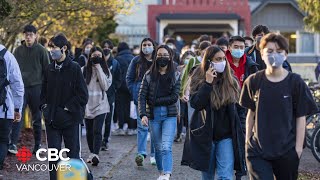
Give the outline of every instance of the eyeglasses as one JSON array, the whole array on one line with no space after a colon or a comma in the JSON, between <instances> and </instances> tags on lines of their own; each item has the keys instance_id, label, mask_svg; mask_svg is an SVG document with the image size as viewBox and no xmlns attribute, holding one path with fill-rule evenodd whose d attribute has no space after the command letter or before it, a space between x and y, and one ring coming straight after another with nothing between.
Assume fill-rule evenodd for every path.
<instances>
[{"instance_id":1,"label":"eyeglasses","mask_svg":"<svg viewBox=\"0 0 320 180\"><path fill-rule=\"evenodd\" d=\"M34 35L34 33L25 33L23 34L27 37L33 37Z\"/></svg>"}]
</instances>

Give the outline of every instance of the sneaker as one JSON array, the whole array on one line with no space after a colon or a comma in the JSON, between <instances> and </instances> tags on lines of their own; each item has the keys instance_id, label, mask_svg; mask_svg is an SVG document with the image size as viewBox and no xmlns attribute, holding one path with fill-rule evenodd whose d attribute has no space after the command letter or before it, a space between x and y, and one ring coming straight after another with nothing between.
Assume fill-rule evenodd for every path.
<instances>
[{"instance_id":1,"label":"sneaker","mask_svg":"<svg viewBox=\"0 0 320 180\"><path fill-rule=\"evenodd\" d=\"M138 131L137 133L137 129L134 129L133 131L133 135L137 135Z\"/></svg>"},{"instance_id":2,"label":"sneaker","mask_svg":"<svg viewBox=\"0 0 320 180\"><path fill-rule=\"evenodd\" d=\"M160 175L157 180L169 180L171 175L170 174L166 174L164 175Z\"/></svg>"},{"instance_id":3,"label":"sneaker","mask_svg":"<svg viewBox=\"0 0 320 180\"><path fill-rule=\"evenodd\" d=\"M103 142L101 146L101 151L108 151L109 149L108 143L104 142Z\"/></svg>"},{"instance_id":4,"label":"sneaker","mask_svg":"<svg viewBox=\"0 0 320 180\"><path fill-rule=\"evenodd\" d=\"M118 123L112 123L111 128L112 131L117 130L119 128Z\"/></svg>"},{"instance_id":5,"label":"sneaker","mask_svg":"<svg viewBox=\"0 0 320 180\"><path fill-rule=\"evenodd\" d=\"M170 174L167 174L163 175L163 180L169 180L171 176Z\"/></svg>"},{"instance_id":6,"label":"sneaker","mask_svg":"<svg viewBox=\"0 0 320 180\"><path fill-rule=\"evenodd\" d=\"M126 132L122 129L116 129L116 130L112 132L112 135L118 136L122 136L126 135Z\"/></svg>"},{"instance_id":7,"label":"sneaker","mask_svg":"<svg viewBox=\"0 0 320 180\"><path fill-rule=\"evenodd\" d=\"M139 165L140 167L143 166L144 156L140 154L138 154L135 159L135 161L138 167Z\"/></svg>"},{"instance_id":8,"label":"sneaker","mask_svg":"<svg viewBox=\"0 0 320 180\"><path fill-rule=\"evenodd\" d=\"M127 135L130 136L134 135L134 130L132 129L128 129L127 131Z\"/></svg>"},{"instance_id":9,"label":"sneaker","mask_svg":"<svg viewBox=\"0 0 320 180\"><path fill-rule=\"evenodd\" d=\"M17 154L18 152L17 148L15 144L10 144L8 150L9 153L13 154Z\"/></svg>"},{"instance_id":10,"label":"sneaker","mask_svg":"<svg viewBox=\"0 0 320 180\"><path fill-rule=\"evenodd\" d=\"M100 162L99 157L97 154L93 154L92 162L92 166L97 166L99 163Z\"/></svg>"},{"instance_id":11,"label":"sneaker","mask_svg":"<svg viewBox=\"0 0 320 180\"><path fill-rule=\"evenodd\" d=\"M85 161L88 163L92 163L93 155L94 154L90 154L87 160Z\"/></svg>"},{"instance_id":12,"label":"sneaker","mask_svg":"<svg viewBox=\"0 0 320 180\"><path fill-rule=\"evenodd\" d=\"M35 145L33 150L32 154L36 154L37 151L41 148L41 144L37 145Z\"/></svg>"},{"instance_id":13,"label":"sneaker","mask_svg":"<svg viewBox=\"0 0 320 180\"><path fill-rule=\"evenodd\" d=\"M182 139L180 134L179 136L176 136L175 140L174 138L174 142L178 142L176 143L182 142Z\"/></svg>"},{"instance_id":14,"label":"sneaker","mask_svg":"<svg viewBox=\"0 0 320 180\"><path fill-rule=\"evenodd\" d=\"M150 157L150 161L151 165L155 165L154 166L156 165L156 161L155 157Z\"/></svg>"}]
</instances>

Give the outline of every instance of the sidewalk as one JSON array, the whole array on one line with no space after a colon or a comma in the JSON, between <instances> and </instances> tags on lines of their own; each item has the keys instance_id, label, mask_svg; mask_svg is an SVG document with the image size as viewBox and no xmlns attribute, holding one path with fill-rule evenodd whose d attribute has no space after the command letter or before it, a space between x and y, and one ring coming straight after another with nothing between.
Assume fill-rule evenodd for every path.
<instances>
[{"instance_id":1,"label":"sidewalk","mask_svg":"<svg viewBox=\"0 0 320 180\"><path fill-rule=\"evenodd\" d=\"M156 166L151 165L148 157L146 159L143 167L137 167L134 161L136 153L136 136L112 136L110 143L110 151L101 151L99 156L100 156L101 161L97 167L94 167L89 164L88 166L92 171L94 178L99 180L103 179L122 180L126 179L131 180L154 180L157 178L158 174ZM173 159L174 163L172 180L196 180L201 179L201 173L188 167L182 166L180 164L183 148L183 143L176 144L176 142L173 147ZM14 164L19 163L16 157L11 155L6 161L10 162L0 174L5 175L0 180L15 180L19 179L40 180L48 180L49 176L48 172L19 172ZM307 174L319 172L320 167L320 163L317 162L309 149L305 149L302 156L300 164L299 171ZM82 156L85 161L89 154L88 145L87 147L86 138L83 134L82 139ZM32 164L39 163L34 156L27 164ZM320 175L315 176L311 174L310 178L303 178L304 180L311 179L320 179ZM248 180L245 176L242 180ZM31 148L29 143L27 148Z\"/></svg>"}]
</instances>

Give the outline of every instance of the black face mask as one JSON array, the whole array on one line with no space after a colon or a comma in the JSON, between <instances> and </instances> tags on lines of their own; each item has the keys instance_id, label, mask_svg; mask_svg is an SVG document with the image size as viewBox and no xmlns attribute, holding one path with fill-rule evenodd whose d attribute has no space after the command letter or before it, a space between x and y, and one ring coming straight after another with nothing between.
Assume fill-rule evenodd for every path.
<instances>
[{"instance_id":1,"label":"black face mask","mask_svg":"<svg viewBox=\"0 0 320 180\"><path fill-rule=\"evenodd\" d=\"M93 64L99 64L104 60L102 58L98 57L92 57L91 60Z\"/></svg>"},{"instance_id":2,"label":"black face mask","mask_svg":"<svg viewBox=\"0 0 320 180\"><path fill-rule=\"evenodd\" d=\"M103 50L106 57L107 56L110 54L110 51L111 53L110 49L107 48Z\"/></svg>"},{"instance_id":3,"label":"black face mask","mask_svg":"<svg viewBox=\"0 0 320 180\"><path fill-rule=\"evenodd\" d=\"M156 62L158 66L163 67L167 66L169 64L169 60L170 61L168 57L160 57L156 59Z\"/></svg>"}]
</instances>

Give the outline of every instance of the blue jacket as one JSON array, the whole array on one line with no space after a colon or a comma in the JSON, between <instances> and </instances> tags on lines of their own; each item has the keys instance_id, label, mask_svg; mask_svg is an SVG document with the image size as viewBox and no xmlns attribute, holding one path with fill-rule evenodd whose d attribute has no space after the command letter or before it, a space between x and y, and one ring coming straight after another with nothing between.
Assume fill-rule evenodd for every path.
<instances>
[{"instance_id":1,"label":"blue jacket","mask_svg":"<svg viewBox=\"0 0 320 180\"><path fill-rule=\"evenodd\" d=\"M14 109L19 109L19 110L21 114L23 104L24 96L24 84L22 78L21 71L16 59L13 54L8 51L7 51L4 56L5 62L6 60L7 72L7 80L11 83L7 86L6 87L7 91L6 100L6 104L8 107L7 115L7 119L14 119ZM5 118L5 112L2 111L2 105L0 108L0 118ZM4 49L5 48L4 46L0 44L0 51Z\"/></svg>"},{"instance_id":2,"label":"blue jacket","mask_svg":"<svg viewBox=\"0 0 320 180\"><path fill-rule=\"evenodd\" d=\"M107 92L108 100L111 105L114 101L115 103L115 98L117 90L120 88L122 82L121 71L120 66L117 60L112 57L114 56L110 56L110 57L107 62L109 68L112 75L112 84L109 88Z\"/></svg>"},{"instance_id":3,"label":"blue jacket","mask_svg":"<svg viewBox=\"0 0 320 180\"><path fill-rule=\"evenodd\" d=\"M142 80L145 73L139 73L138 78L137 75L137 67L140 62L141 59L140 56L137 56L133 58L129 66L128 71L126 76L126 80L128 88L133 98L135 104L137 105L138 103L138 95ZM145 72L149 69L145 69L145 71L140 70L139 72Z\"/></svg>"},{"instance_id":4,"label":"blue jacket","mask_svg":"<svg viewBox=\"0 0 320 180\"><path fill-rule=\"evenodd\" d=\"M129 93L129 91L126 82L126 76L128 69L129 65L131 61L134 57L129 49L125 50L124 50L120 52L119 52L115 58L119 62L121 70L121 74L122 80L121 85L118 91L124 93Z\"/></svg>"}]
</instances>

